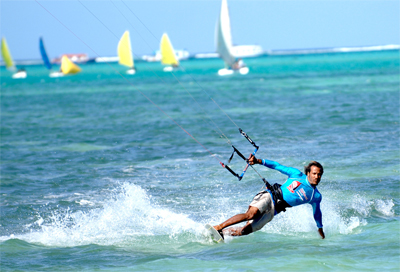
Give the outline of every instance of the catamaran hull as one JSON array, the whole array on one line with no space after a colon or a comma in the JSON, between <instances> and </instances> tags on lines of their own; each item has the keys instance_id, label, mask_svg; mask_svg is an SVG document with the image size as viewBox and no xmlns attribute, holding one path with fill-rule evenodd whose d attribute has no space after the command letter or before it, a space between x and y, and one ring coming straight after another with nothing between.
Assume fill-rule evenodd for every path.
<instances>
[{"instance_id":1,"label":"catamaran hull","mask_svg":"<svg viewBox=\"0 0 400 272\"><path fill-rule=\"evenodd\" d=\"M49 77L53 78L62 77L65 75L61 72L51 72L49 75Z\"/></svg>"},{"instance_id":2,"label":"catamaran hull","mask_svg":"<svg viewBox=\"0 0 400 272\"><path fill-rule=\"evenodd\" d=\"M167 66L163 68L163 71L166 72L171 72L178 69L171 66Z\"/></svg>"},{"instance_id":3,"label":"catamaran hull","mask_svg":"<svg viewBox=\"0 0 400 272\"><path fill-rule=\"evenodd\" d=\"M27 75L26 71L20 71L15 73L12 75L13 80L14 79L26 78L27 76Z\"/></svg>"},{"instance_id":4,"label":"catamaran hull","mask_svg":"<svg viewBox=\"0 0 400 272\"><path fill-rule=\"evenodd\" d=\"M225 68L221 69L218 71L218 75L221 76L231 75L235 73L240 73L238 74L244 75L248 74L249 70L249 68L247 67L243 67L237 70L229 69Z\"/></svg>"},{"instance_id":5,"label":"catamaran hull","mask_svg":"<svg viewBox=\"0 0 400 272\"><path fill-rule=\"evenodd\" d=\"M126 71L126 74L130 75L134 75L136 72L136 70L134 69L130 69Z\"/></svg>"}]
</instances>

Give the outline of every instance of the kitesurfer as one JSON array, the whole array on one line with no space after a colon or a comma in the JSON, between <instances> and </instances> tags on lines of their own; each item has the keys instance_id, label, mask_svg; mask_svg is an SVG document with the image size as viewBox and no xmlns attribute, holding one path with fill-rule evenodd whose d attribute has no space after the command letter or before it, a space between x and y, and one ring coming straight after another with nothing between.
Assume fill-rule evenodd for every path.
<instances>
[{"instance_id":1,"label":"kitesurfer","mask_svg":"<svg viewBox=\"0 0 400 272\"><path fill-rule=\"evenodd\" d=\"M246 213L236 215L222 223L213 227L223 236L225 234L236 236L246 235L261 229L266 224L273 219L274 215L286 210L286 208L308 203L312 205L314 219L318 228L318 231L323 240L325 236L322 223L322 214L320 208L322 197L317 188L323 174L323 168L321 164L315 161L310 162L305 168L305 174L295 168L284 166L274 161L257 159L253 154L249 159L249 165L261 164L267 167L278 171L288 176L287 180L283 185L275 184L271 186L267 183L267 190L262 191L255 196L250 204ZM233 227L225 229L230 226L245 221L249 221L242 227Z\"/></svg>"}]
</instances>

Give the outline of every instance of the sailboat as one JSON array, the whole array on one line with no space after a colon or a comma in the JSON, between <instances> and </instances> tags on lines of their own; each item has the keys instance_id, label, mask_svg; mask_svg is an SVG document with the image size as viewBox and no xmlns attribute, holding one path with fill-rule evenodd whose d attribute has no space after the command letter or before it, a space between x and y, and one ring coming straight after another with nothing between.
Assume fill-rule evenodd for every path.
<instances>
[{"instance_id":1,"label":"sailboat","mask_svg":"<svg viewBox=\"0 0 400 272\"><path fill-rule=\"evenodd\" d=\"M241 74L246 74L249 72L249 68L245 66L245 65L241 59L236 60L236 59L233 53L233 49L231 31L230 20L228 8L227 0L222 0L221 9L219 18L217 22L216 33L216 44L217 52L224 61L226 67L218 71L218 74L222 76L227 75L233 74L234 72L238 72Z\"/></svg>"},{"instance_id":2,"label":"sailboat","mask_svg":"<svg viewBox=\"0 0 400 272\"><path fill-rule=\"evenodd\" d=\"M42 37L40 37L39 42L39 47L43 62L46 68L51 71L52 69L52 65L49 59L45 49L44 44ZM52 77L59 77L65 75L61 72L57 71L53 72L50 72L49 76Z\"/></svg>"},{"instance_id":3,"label":"sailboat","mask_svg":"<svg viewBox=\"0 0 400 272\"><path fill-rule=\"evenodd\" d=\"M119 58L119 64L126 66L130 68L126 73L129 74L135 74L136 71L134 67L134 62L132 54L130 38L129 31L125 31L118 44L117 50Z\"/></svg>"},{"instance_id":4,"label":"sailboat","mask_svg":"<svg viewBox=\"0 0 400 272\"><path fill-rule=\"evenodd\" d=\"M81 70L81 68L77 65L72 62L66 55L63 55L61 61L61 71L64 75L71 74L75 74L80 72Z\"/></svg>"},{"instance_id":5,"label":"sailboat","mask_svg":"<svg viewBox=\"0 0 400 272\"><path fill-rule=\"evenodd\" d=\"M4 63L5 63L7 70L10 70L8 71L13 72L12 78L26 78L27 76L27 74L25 70L23 69L21 69L17 71L15 64L13 60L10 52L5 38L3 37L1 41L1 51Z\"/></svg>"},{"instance_id":6,"label":"sailboat","mask_svg":"<svg viewBox=\"0 0 400 272\"><path fill-rule=\"evenodd\" d=\"M160 44L161 59L161 63L164 65L169 65L163 68L164 72L169 72L174 70L174 68L178 68L179 66L179 62L176 56L175 52L167 34L165 32L162 36Z\"/></svg>"}]
</instances>

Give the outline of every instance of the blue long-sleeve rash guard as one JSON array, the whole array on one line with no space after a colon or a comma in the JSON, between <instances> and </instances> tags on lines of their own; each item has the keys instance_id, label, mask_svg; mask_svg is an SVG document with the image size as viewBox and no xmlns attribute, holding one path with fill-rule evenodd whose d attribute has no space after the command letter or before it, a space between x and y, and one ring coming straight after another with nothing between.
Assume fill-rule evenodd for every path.
<instances>
[{"instance_id":1,"label":"blue long-sleeve rash guard","mask_svg":"<svg viewBox=\"0 0 400 272\"><path fill-rule=\"evenodd\" d=\"M283 198L287 203L293 207L299 205L308 203L312 205L314 218L318 228L322 228L322 213L320 207L322 196L316 187L313 187L309 182L307 176L299 170L295 168L284 166L274 161L266 160L262 159L262 164L267 167L276 170L289 177L285 183L281 187Z\"/></svg>"}]
</instances>

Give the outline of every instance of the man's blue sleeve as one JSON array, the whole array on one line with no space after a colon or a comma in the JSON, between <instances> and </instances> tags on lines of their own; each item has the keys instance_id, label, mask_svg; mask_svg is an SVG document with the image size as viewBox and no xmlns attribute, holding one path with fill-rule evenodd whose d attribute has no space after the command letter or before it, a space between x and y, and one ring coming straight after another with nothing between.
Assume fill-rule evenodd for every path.
<instances>
[{"instance_id":1,"label":"man's blue sleeve","mask_svg":"<svg viewBox=\"0 0 400 272\"><path fill-rule=\"evenodd\" d=\"M267 167L278 171L290 177L297 176L301 176L303 175L301 171L295 168L284 166L275 161L267 160L263 159L262 162L263 165Z\"/></svg>"},{"instance_id":2,"label":"man's blue sleeve","mask_svg":"<svg viewBox=\"0 0 400 272\"><path fill-rule=\"evenodd\" d=\"M320 202L315 202L311 204L313 208L313 211L314 219L316 222L318 228L322 228L323 227L322 222L322 213L320 207Z\"/></svg>"}]
</instances>

